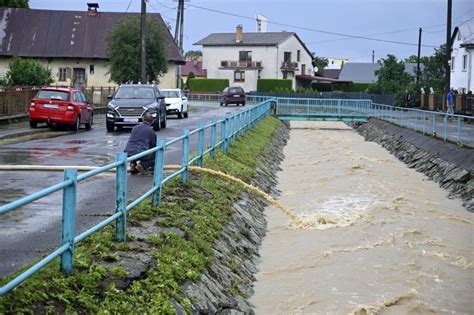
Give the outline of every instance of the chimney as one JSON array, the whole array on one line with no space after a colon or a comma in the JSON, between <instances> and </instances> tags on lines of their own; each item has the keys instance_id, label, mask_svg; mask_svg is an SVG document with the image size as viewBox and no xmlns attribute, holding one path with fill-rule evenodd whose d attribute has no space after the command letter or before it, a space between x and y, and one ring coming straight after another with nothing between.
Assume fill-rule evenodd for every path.
<instances>
[{"instance_id":1,"label":"chimney","mask_svg":"<svg viewBox=\"0 0 474 315\"><path fill-rule=\"evenodd\" d=\"M236 30L236 43L241 43L243 39L243 29L242 25L237 25Z\"/></svg>"},{"instance_id":2,"label":"chimney","mask_svg":"<svg viewBox=\"0 0 474 315\"><path fill-rule=\"evenodd\" d=\"M88 9L88 16L97 16L98 14L98 10L97 10L99 7L98 3L87 3Z\"/></svg>"}]
</instances>

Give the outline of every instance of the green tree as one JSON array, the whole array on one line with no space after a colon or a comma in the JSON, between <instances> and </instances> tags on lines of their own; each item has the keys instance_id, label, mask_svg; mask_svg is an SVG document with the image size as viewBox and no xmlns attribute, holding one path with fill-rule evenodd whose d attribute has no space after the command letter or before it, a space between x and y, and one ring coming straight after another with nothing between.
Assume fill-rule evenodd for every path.
<instances>
[{"instance_id":1,"label":"green tree","mask_svg":"<svg viewBox=\"0 0 474 315\"><path fill-rule=\"evenodd\" d=\"M9 64L9 68L6 74L6 80L9 85L19 85L36 86L45 85L49 84L53 82L51 71L51 69L32 59L24 59L17 57L13 57Z\"/></svg>"},{"instance_id":2,"label":"green tree","mask_svg":"<svg viewBox=\"0 0 474 315\"><path fill-rule=\"evenodd\" d=\"M190 80L195 78L196 77L194 73L191 71L190 71L187 77L186 83L186 87L190 88L189 87L189 84Z\"/></svg>"},{"instance_id":3,"label":"green tree","mask_svg":"<svg viewBox=\"0 0 474 315\"><path fill-rule=\"evenodd\" d=\"M109 36L107 40L107 53L109 60L109 71L111 80L117 83L134 82L140 82L140 17L129 17L116 25L115 29ZM148 82L158 81L159 76L167 72L167 67L168 59L163 38L160 32L161 27L156 20L148 18L146 28L146 69Z\"/></svg>"},{"instance_id":4,"label":"green tree","mask_svg":"<svg viewBox=\"0 0 474 315\"><path fill-rule=\"evenodd\" d=\"M0 7L5 7L22 8L29 8L29 5L28 0L0 0Z\"/></svg>"},{"instance_id":5,"label":"green tree","mask_svg":"<svg viewBox=\"0 0 474 315\"><path fill-rule=\"evenodd\" d=\"M444 85L445 71L444 65L445 57L445 45L441 45L438 50L437 48L432 56L422 58L421 63L425 66L421 72L420 81L421 86L426 88L425 89L427 93L430 87L432 87L436 93L443 94Z\"/></svg>"},{"instance_id":6,"label":"green tree","mask_svg":"<svg viewBox=\"0 0 474 315\"><path fill-rule=\"evenodd\" d=\"M318 69L318 71L314 74L320 76L324 76L324 69L328 64L329 62L327 58L322 57L318 57L313 54L313 59L312 63L313 67L317 67Z\"/></svg>"},{"instance_id":7,"label":"green tree","mask_svg":"<svg viewBox=\"0 0 474 315\"><path fill-rule=\"evenodd\" d=\"M418 59L416 55L412 55L407 58L405 58L404 62L407 63L417 63L417 59Z\"/></svg>"},{"instance_id":8,"label":"green tree","mask_svg":"<svg viewBox=\"0 0 474 315\"><path fill-rule=\"evenodd\" d=\"M200 59L198 58L202 57L202 51L196 50L189 50L191 51L187 51L184 56L186 60Z\"/></svg>"},{"instance_id":9,"label":"green tree","mask_svg":"<svg viewBox=\"0 0 474 315\"><path fill-rule=\"evenodd\" d=\"M403 61L398 61L395 56L389 54L383 61L382 65L380 69L376 71L377 78L377 82L370 87L369 90L372 93L389 94L393 94L399 92L408 88L413 81L413 76L405 72L405 65Z\"/></svg>"}]
</instances>

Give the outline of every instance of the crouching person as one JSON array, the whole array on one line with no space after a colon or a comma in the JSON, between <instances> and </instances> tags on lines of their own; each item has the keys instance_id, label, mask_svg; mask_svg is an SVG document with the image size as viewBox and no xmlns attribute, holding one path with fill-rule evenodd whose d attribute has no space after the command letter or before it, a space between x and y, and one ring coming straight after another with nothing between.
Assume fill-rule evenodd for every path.
<instances>
[{"instance_id":1,"label":"crouching person","mask_svg":"<svg viewBox=\"0 0 474 315\"><path fill-rule=\"evenodd\" d=\"M154 119L149 113L145 113L142 118L142 123L138 125L133 128L129 139L127 143L124 151L126 152L128 157L132 156L145 151L156 146L156 135L152 128L153 123ZM155 159L155 154L150 154L139 159L135 161L131 162L130 172L133 174L140 173L144 175L150 170L153 170Z\"/></svg>"}]
</instances>

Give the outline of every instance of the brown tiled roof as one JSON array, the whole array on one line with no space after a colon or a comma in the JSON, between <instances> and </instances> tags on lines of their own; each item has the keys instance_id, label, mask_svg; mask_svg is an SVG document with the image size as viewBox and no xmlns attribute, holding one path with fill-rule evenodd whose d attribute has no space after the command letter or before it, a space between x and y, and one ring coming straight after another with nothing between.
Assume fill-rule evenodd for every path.
<instances>
[{"instance_id":1,"label":"brown tiled roof","mask_svg":"<svg viewBox=\"0 0 474 315\"><path fill-rule=\"evenodd\" d=\"M0 56L40 57L45 58L90 58L107 59L106 49L107 45L106 39L116 23L130 16L139 16L139 13L129 13L99 12L95 15L88 15L88 11L66 11L11 8L0 8ZM184 64L184 60L160 14L150 12L147 16L154 18L160 24L160 31L165 41L169 60L177 63Z\"/></svg>"},{"instance_id":2,"label":"brown tiled roof","mask_svg":"<svg viewBox=\"0 0 474 315\"><path fill-rule=\"evenodd\" d=\"M295 77L297 80L310 81L328 82L335 83L352 83L352 81L348 80L341 80L325 77L316 76L308 75L296 75Z\"/></svg>"},{"instance_id":3,"label":"brown tiled roof","mask_svg":"<svg viewBox=\"0 0 474 315\"><path fill-rule=\"evenodd\" d=\"M198 77L207 77L207 72L206 70L202 68L202 60L197 60L199 61L186 61L186 63L182 68L182 75L187 76L188 76L191 71L194 75Z\"/></svg>"}]
</instances>

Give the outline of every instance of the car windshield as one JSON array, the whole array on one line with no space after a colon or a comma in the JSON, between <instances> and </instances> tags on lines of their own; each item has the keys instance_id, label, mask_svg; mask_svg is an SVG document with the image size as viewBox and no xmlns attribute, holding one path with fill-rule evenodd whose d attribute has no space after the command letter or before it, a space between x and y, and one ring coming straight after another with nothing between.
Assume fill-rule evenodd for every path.
<instances>
[{"instance_id":1,"label":"car windshield","mask_svg":"<svg viewBox=\"0 0 474 315\"><path fill-rule=\"evenodd\" d=\"M152 87L128 86L122 86L124 87L120 87L115 96L115 98L120 99L151 99L155 98L155 96L154 91Z\"/></svg>"},{"instance_id":2,"label":"car windshield","mask_svg":"<svg viewBox=\"0 0 474 315\"><path fill-rule=\"evenodd\" d=\"M162 95L166 98L177 98L181 97L179 95L179 91L168 91L162 90L160 91Z\"/></svg>"},{"instance_id":3,"label":"car windshield","mask_svg":"<svg viewBox=\"0 0 474 315\"><path fill-rule=\"evenodd\" d=\"M50 90L40 90L35 97L37 99L51 100L68 101L69 99L69 92Z\"/></svg>"},{"instance_id":4,"label":"car windshield","mask_svg":"<svg viewBox=\"0 0 474 315\"><path fill-rule=\"evenodd\" d=\"M243 93L242 89L238 88L230 88L229 90L229 94L230 93L240 94Z\"/></svg>"}]
</instances>

